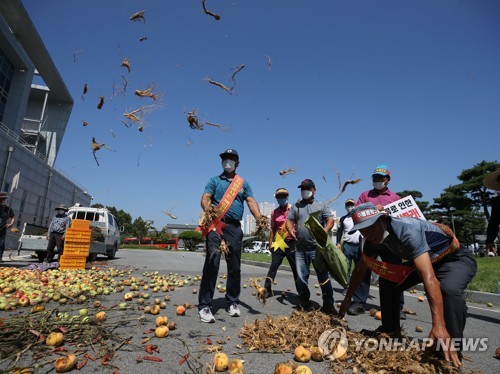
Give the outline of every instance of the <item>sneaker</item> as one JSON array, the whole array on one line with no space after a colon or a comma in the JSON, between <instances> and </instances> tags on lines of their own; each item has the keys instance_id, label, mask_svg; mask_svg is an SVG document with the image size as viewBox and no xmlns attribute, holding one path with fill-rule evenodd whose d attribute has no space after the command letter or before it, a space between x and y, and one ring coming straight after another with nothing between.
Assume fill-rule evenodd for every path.
<instances>
[{"instance_id":1,"label":"sneaker","mask_svg":"<svg viewBox=\"0 0 500 374\"><path fill-rule=\"evenodd\" d=\"M204 309L199 310L198 315L201 321L207 323L214 323L215 321L215 319L211 312L210 308L208 307L202 308Z\"/></svg>"},{"instance_id":2,"label":"sneaker","mask_svg":"<svg viewBox=\"0 0 500 374\"><path fill-rule=\"evenodd\" d=\"M338 313L336 309L333 304L328 302L329 303L323 303L323 305L321 309L322 312L326 314L331 316L338 315Z\"/></svg>"},{"instance_id":3,"label":"sneaker","mask_svg":"<svg viewBox=\"0 0 500 374\"><path fill-rule=\"evenodd\" d=\"M400 313L400 319L402 320L406 320L407 318L406 314L405 312L401 310Z\"/></svg>"},{"instance_id":4,"label":"sneaker","mask_svg":"<svg viewBox=\"0 0 500 374\"><path fill-rule=\"evenodd\" d=\"M231 304L229 308L229 315L232 317L239 317L241 314L239 307L237 304Z\"/></svg>"},{"instance_id":5,"label":"sneaker","mask_svg":"<svg viewBox=\"0 0 500 374\"><path fill-rule=\"evenodd\" d=\"M356 315L363 314L365 313L365 309L363 304L361 303L352 303L352 305L348 308L347 313L349 315Z\"/></svg>"}]
</instances>

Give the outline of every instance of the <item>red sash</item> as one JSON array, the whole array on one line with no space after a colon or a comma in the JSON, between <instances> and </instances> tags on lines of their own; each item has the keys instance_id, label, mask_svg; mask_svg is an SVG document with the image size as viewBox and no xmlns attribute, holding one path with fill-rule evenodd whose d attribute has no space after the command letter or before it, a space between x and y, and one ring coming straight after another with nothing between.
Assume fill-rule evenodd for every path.
<instances>
[{"instance_id":1,"label":"red sash","mask_svg":"<svg viewBox=\"0 0 500 374\"><path fill-rule=\"evenodd\" d=\"M227 189L221 200L215 209L217 214L208 227L198 227L195 231L201 231L203 238L211 231L215 231L222 235L222 229L228 225L221 221L224 216L228 211L237 195L243 186L244 179L236 174L231 183Z\"/></svg>"},{"instance_id":2,"label":"red sash","mask_svg":"<svg viewBox=\"0 0 500 374\"><path fill-rule=\"evenodd\" d=\"M377 260L368 256L363 253L362 256L369 269L371 270L381 277L396 283L399 285L405 281L416 269L415 265L411 266L408 266L393 264ZM446 256L456 251L461 246L453 232L449 227L438 223L433 223L437 226L449 237L453 239L450 246L431 261L432 263L436 263Z\"/></svg>"}]
</instances>

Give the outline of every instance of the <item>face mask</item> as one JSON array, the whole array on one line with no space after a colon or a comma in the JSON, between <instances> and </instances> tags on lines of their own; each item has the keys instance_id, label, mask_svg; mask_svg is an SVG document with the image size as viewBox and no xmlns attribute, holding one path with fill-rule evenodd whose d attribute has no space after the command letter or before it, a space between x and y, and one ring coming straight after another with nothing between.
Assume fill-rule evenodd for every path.
<instances>
[{"instance_id":1,"label":"face mask","mask_svg":"<svg viewBox=\"0 0 500 374\"><path fill-rule=\"evenodd\" d=\"M385 182L373 182L373 187L378 190L382 190L385 186Z\"/></svg>"},{"instance_id":2,"label":"face mask","mask_svg":"<svg viewBox=\"0 0 500 374\"><path fill-rule=\"evenodd\" d=\"M385 239L389 236L389 232L388 232L386 227L382 222L382 224L384 228L384 232L382 240L378 243L380 244L383 243Z\"/></svg>"},{"instance_id":3,"label":"face mask","mask_svg":"<svg viewBox=\"0 0 500 374\"><path fill-rule=\"evenodd\" d=\"M346 206L346 210L349 214L354 208L354 206L348 206L347 208Z\"/></svg>"},{"instance_id":4,"label":"face mask","mask_svg":"<svg viewBox=\"0 0 500 374\"><path fill-rule=\"evenodd\" d=\"M302 199L305 199L306 200L312 197L313 195L313 191L307 190L301 190L301 195Z\"/></svg>"},{"instance_id":5,"label":"face mask","mask_svg":"<svg viewBox=\"0 0 500 374\"><path fill-rule=\"evenodd\" d=\"M277 201L279 205L279 206L283 206L287 205L288 201L288 199L286 198L281 198L277 199Z\"/></svg>"},{"instance_id":6,"label":"face mask","mask_svg":"<svg viewBox=\"0 0 500 374\"><path fill-rule=\"evenodd\" d=\"M225 172L231 173L235 170L235 166L236 162L233 160L227 159L222 161L222 166Z\"/></svg>"}]
</instances>

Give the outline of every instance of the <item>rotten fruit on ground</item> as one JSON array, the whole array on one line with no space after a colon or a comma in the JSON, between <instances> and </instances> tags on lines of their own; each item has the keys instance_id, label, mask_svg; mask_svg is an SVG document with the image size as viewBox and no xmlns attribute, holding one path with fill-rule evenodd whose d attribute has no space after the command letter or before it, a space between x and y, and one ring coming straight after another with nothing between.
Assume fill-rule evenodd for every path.
<instances>
[{"instance_id":1,"label":"rotten fruit on ground","mask_svg":"<svg viewBox=\"0 0 500 374\"><path fill-rule=\"evenodd\" d=\"M215 369L215 371L221 372L226 371L226 370L228 366L228 357L225 353L221 352L219 352L215 354L213 361Z\"/></svg>"},{"instance_id":2,"label":"rotten fruit on ground","mask_svg":"<svg viewBox=\"0 0 500 374\"><path fill-rule=\"evenodd\" d=\"M53 347L57 347L61 345L63 341L63 334L60 332L52 332L47 336L46 341L46 345Z\"/></svg>"},{"instance_id":3,"label":"rotten fruit on ground","mask_svg":"<svg viewBox=\"0 0 500 374\"><path fill-rule=\"evenodd\" d=\"M323 361L323 349L317 346L313 346L311 349L311 359L318 362Z\"/></svg>"},{"instance_id":4,"label":"rotten fruit on ground","mask_svg":"<svg viewBox=\"0 0 500 374\"><path fill-rule=\"evenodd\" d=\"M312 374L312 370L309 367L305 365L299 365L294 371L293 373L296 374Z\"/></svg>"},{"instance_id":5,"label":"rotten fruit on ground","mask_svg":"<svg viewBox=\"0 0 500 374\"><path fill-rule=\"evenodd\" d=\"M291 374L293 373L293 369L291 365L286 362L280 362L275 365L275 374Z\"/></svg>"},{"instance_id":6,"label":"rotten fruit on ground","mask_svg":"<svg viewBox=\"0 0 500 374\"><path fill-rule=\"evenodd\" d=\"M155 329L155 336L158 338L163 338L167 336L168 336L169 330L169 328L165 325L161 325Z\"/></svg>"},{"instance_id":7,"label":"rotten fruit on ground","mask_svg":"<svg viewBox=\"0 0 500 374\"><path fill-rule=\"evenodd\" d=\"M99 322L104 322L106 319L106 312L102 311L98 312L95 316L96 320Z\"/></svg>"},{"instance_id":8,"label":"rotten fruit on ground","mask_svg":"<svg viewBox=\"0 0 500 374\"><path fill-rule=\"evenodd\" d=\"M156 319L156 326L158 327L164 325L168 325L168 317L166 316L158 316Z\"/></svg>"},{"instance_id":9,"label":"rotten fruit on ground","mask_svg":"<svg viewBox=\"0 0 500 374\"><path fill-rule=\"evenodd\" d=\"M369 310L371 311L369 312L371 316L375 317L375 315L377 311L377 309L373 308Z\"/></svg>"},{"instance_id":10,"label":"rotten fruit on ground","mask_svg":"<svg viewBox=\"0 0 500 374\"><path fill-rule=\"evenodd\" d=\"M168 326L169 330L175 330L177 326L176 327L176 322L172 321L170 321L169 323L168 321Z\"/></svg>"},{"instance_id":11,"label":"rotten fruit on ground","mask_svg":"<svg viewBox=\"0 0 500 374\"><path fill-rule=\"evenodd\" d=\"M228 364L228 370L230 374L244 373L243 372L243 365L244 361L240 359L231 359Z\"/></svg>"},{"instance_id":12,"label":"rotten fruit on ground","mask_svg":"<svg viewBox=\"0 0 500 374\"><path fill-rule=\"evenodd\" d=\"M55 368L56 372L61 373L68 372L72 370L76 365L77 361L75 354L69 354L69 355L62 357L58 358L55 362Z\"/></svg>"},{"instance_id":13,"label":"rotten fruit on ground","mask_svg":"<svg viewBox=\"0 0 500 374\"><path fill-rule=\"evenodd\" d=\"M377 311L375 314L375 318L379 320L383 319L382 318L382 314L381 311Z\"/></svg>"},{"instance_id":14,"label":"rotten fruit on ground","mask_svg":"<svg viewBox=\"0 0 500 374\"><path fill-rule=\"evenodd\" d=\"M156 315L160 313L160 309L161 309L159 305L155 305L151 307L150 314L155 315Z\"/></svg>"},{"instance_id":15,"label":"rotten fruit on ground","mask_svg":"<svg viewBox=\"0 0 500 374\"><path fill-rule=\"evenodd\" d=\"M311 353L308 349L301 345L297 346L294 351L294 359L300 362L309 362L311 358Z\"/></svg>"},{"instance_id":16,"label":"rotten fruit on ground","mask_svg":"<svg viewBox=\"0 0 500 374\"><path fill-rule=\"evenodd\" d=\"M421 326L416 326L415 331L418 332L423 332L423 327Z\"/></svg>"},{"instance_id":17,"label":"rotten fruit on ground","mask_svg":"<svg viewBox=\"0 0 500 374\"><path fill-rule=\"evenodd\" d=\"M186 315L185 314L186 308L182 305L178 305L180 306L177 306L176 310L176 314L180 316Z\"/></svg>"},{"instance_id":18,"label":"rotten fruit on ground","mask_svg":"<svg viewBox=\"0 0 500 374\"><path fill-rule=\"evenodd\" d=\"M421 296L418 297L418 301L421 302L423 302L425 299L425 297L421 295Z\"/></svg>"}]
</instances>

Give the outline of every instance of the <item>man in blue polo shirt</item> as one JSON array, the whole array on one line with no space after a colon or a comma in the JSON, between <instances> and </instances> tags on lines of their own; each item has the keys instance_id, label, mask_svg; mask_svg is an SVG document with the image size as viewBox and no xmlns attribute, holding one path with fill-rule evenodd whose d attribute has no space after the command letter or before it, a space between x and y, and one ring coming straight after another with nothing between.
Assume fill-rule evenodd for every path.
<instances>
[{"instance_id":1,"label":"man in blue polo shirt","mask_svg":"<svg viewBox=\"0 0 500 374\"><path fill-rule=\"evenodd\" d=\"M217 281L221 256L220 246L223 239L228 246L230 251L225 255L228 272L225 297L227 302L229 315L238 318L241 314L239 307L239 299L241 284L241 253L243 233L240 222L243 216L245 200L251 213L259 223L268 217L261 216L258 204L254 198L252 190L249 183L236 174L236 169L239 165L239 156L237 151L233 149L227 149L221 154L223 173L211 178L206 185L201 200L201 206L204 212L213 211L214 206L221 216L215 218L206 230L206 245L207 251L205 259L199 293L199 317L202 322L213 323L215 319L211 311L213 297Z\"/></svg>"},{"instance_id":2,"label":"man in blue polo shirt","mask_svg":"<svg viewBox=\"0 0 500 374\"><path fill-rule=\"evenodd\" d=\"M448 227L413 218L391 217L379 211L373 203L363 203L355 207L352 212L354 225L351 232L359 230L362 236L362 258L353 273L346 296L340 307L339 316L344 316L351 302L351 298L369 268L374 271L379 270L379 279L382 325L377 331L396 335L400 333L399 304L400 293L421 282L424 284L432 315L432 328L429 336L437 345L438 350L442 350L446 360L457 367L461 366L461 346L467 313L464 291L476 273L477 267L471 252L461 245ZM399 258L410 261L402 264L384 263L375 260L381 250L389 251Z\"/></svg>"}]
</instances>

